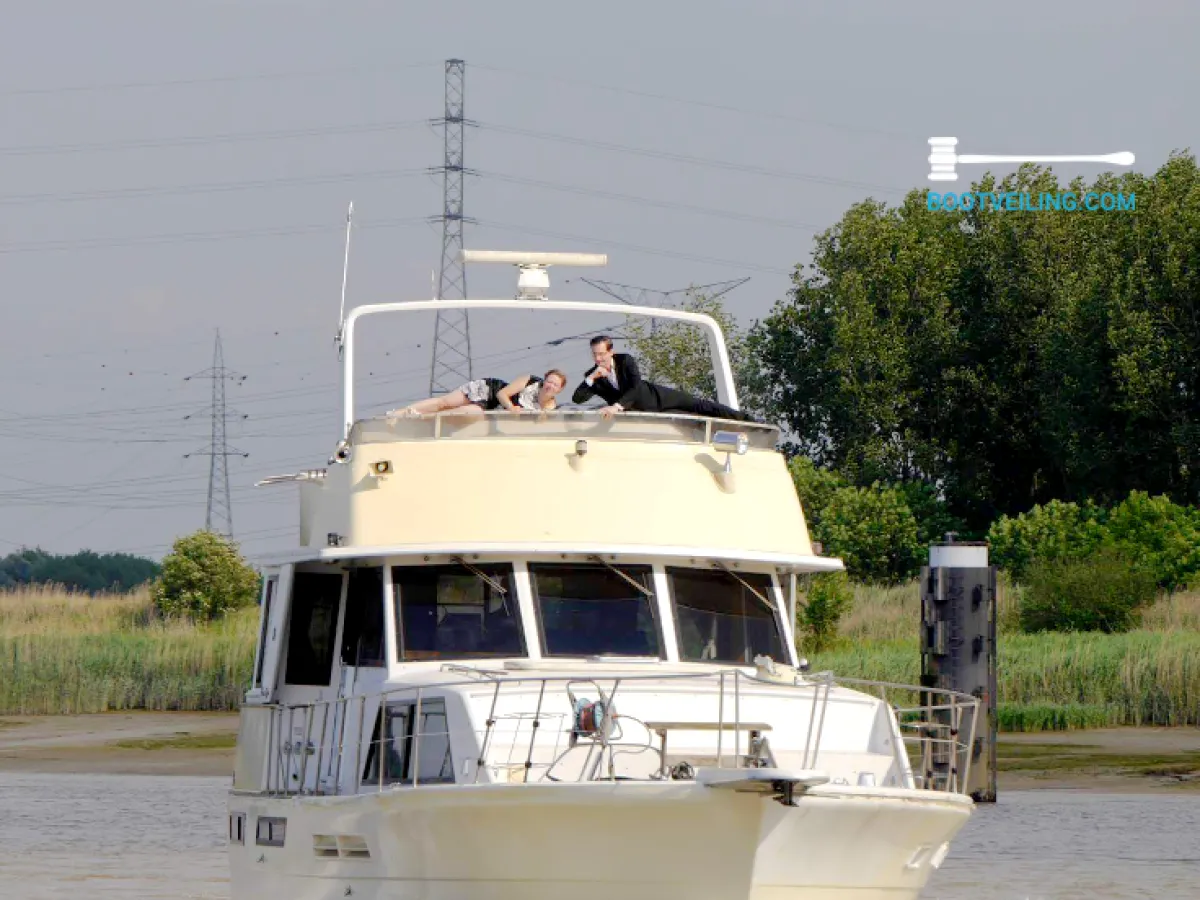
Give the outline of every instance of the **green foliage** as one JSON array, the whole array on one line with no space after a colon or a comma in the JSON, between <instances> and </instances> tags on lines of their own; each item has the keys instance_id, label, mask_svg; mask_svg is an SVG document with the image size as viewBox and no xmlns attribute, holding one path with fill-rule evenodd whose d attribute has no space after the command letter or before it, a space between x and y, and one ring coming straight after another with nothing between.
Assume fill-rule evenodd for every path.
<instances>
[{"instance_id":1,"label":"green foliage","mask_svg":"<svg viewBox=\"0 0 1200 900\"><path fill-rule=\"evenodd\" d=\"M943 541L948 532L961 533L965 528L965 524L960 518L950 513L944 500L933 485L922 481L906 481L894 485L895 489L903 496L917 523L918 529L918 542L925 547L934 542Z\"/></svg>"},{"instance_id":2,"label":"green foliage","mask_svg":"<svg viewBox=\"0 0 1200 900\"><path fill-rule=\"evenodd\" d=\"M1139 609L1155 600L1156 589L1153 575L1119 552L1107 547L1083 559L1046 559L1035 562L1029 569L1029 589L1021 600L1020 623L1025 632L1052 631L1099 631L1110 633L1127 631L1136 624Z\"/></svg>"},{"instance_id":3,"label":"green foliage","mask_svg":"<svg viewBox=\"0 0 1200 900\"><path fill-rule=\"evenodd\" d=\"M1076 703L1050 704L1042 703L1027 705L1012 703L1000 703L997 708L998 730L1002 732L1041 732L1110 727L1122 724L1122 708L1115 704L1084 704Z\"/></svg>"},{"instance_id":4,"label":"green foliage","mask_svg":"<svg viewBox=\"0 0 1200 900\"><path fill-rule=\"evenodd\" d=\"M1084 505L1052 501L1014 517L1000 517L988 532L992 561L1017 579L1024 578L1035 561L1079 560L1103 548L1109 548L1148 572L1159 587L1170 590L1183 588L1196 581L1200 571L1200 510L1173 503L1165 496L1151 497L1145 493L1136 491L1111 510L1104 510L1089 502Z\"/></svg>"},{"instance_id":5,"label":"green foliage","mask_svg":"<svg viewBox=\"0 0 1200 900\"><path fill-rule=\"evenodd\" d=\"M877 483L868 488L845 487L834 490L824 507L814 532L827 554L842 558L851 577L860 580L895 584L910 577L919 570L925 549L919 541L917 523L900 492Z\"/></svg>"},{"instance_id":6,"label":"green foliage","mask_svg":"<svg viewBox=\"0 0 1200 900\"><path fill-rule=\"evenodd\" d=\"M840 489L848 486L844 480L834 472L817 467L806 457L797 455L788 460L788 469L807 520L811 529L820 520L823 512L835 492Z\"/></svg>"},{"instance_id":7,"label":"green foliage","mask_svg":"<svg viewBox=\"0 0 1200 900\"><path fill-rule=\"evenodd\" d=\"M69 555L52 554L40 549L23 548L0 559L0 589L10 588L25 584L56 584L68 589L90 593L105 591L125 592L152 580L161 572L159 567L153 560L122 553L98 554L88 550Z\"/></svg>"},{"instance_id":8,"label":"green foliage","mask_svg":"<svg viewBox=\"0 0 1200 900\"><path fill-rule=\"evenodd\" d=\"M1001 516L987 532L991 562L1018 579L1023 578L1035 560L1050 561L1076 559L1087 556L1097 550L1106 539L1102 511L1090 504L1082 507L1074 503L1053 500L1014 517Z\"/></svg>"},{"instance_id":9,"label":"green foliage","mask_svg":"<svg viewBox=\"0 0 1200 900\"><path fill-rule=\"evenodd\" d=\"M810 576L805 591L805 602L797 610L797 623L806 637L805 646L815 652L819 652L827 648L836 640L840 620L852 607L854 592L844 571Z\"/></svg>"},{"instance_id":10,"label":"green foliage","mask_svg":"<svg viewBox=\"0 0 1200 900\"><path fill-rule=\"evenodd\" d=\"M1195 581L1200 573L1200 510L1173 504L1167 496L1151 497L1143 492L1134 492L1110 512L1107 519L1107 535L1110 542L1148 571L1159 586L1169 590L1183 588Z\"/></svg>"},{"instance_id":11,"label":"green foliage","mask_svg":"<svg viewBox=\"0 0 1200 900\"><path fill-rule=\"evenodd\" d=\"M982 533L999 515L1015 515L1056 498L1112 505L1135 489L1190 504L1200 503L1200 174L1192 155L1174 155L1152 176L1134 173L1060 185L1051 171L1028 165L999 183L989 176L971 188L980 191L1117 191L1136 194L1137 212L930 211L923 191L913 191L895 208L869 199L850 208L836 225L817 237L811 266L796 268L793 291L747 336L754 406L790 430L800 452L858 485L918 481L940 486L952 515L963 519L968 533Z\"/></svg>"},{"instance_id":12,"label":"green foliage","mask_svg":"<svg viewBox=\"0 0 1200 900\"><path fill-rule=\"evenodd\" d=\"M639 360L644 378L670 385L698 396L716 397L716 390L713 361L705 333L698 327L689 323L663 319L658 320L653 330L647 320L633 319L628 322L626 329L630 347ZM728 312L719 298L712 298L700 293L689 292L679 308L684 311L707 315L716 320L722 331L736 381L745 364L744 336L733 315Z\"/></svg>"},{"instance_id":13,"label":"green foliage","mask_svg":"<svg viewBox=\"0 0 1200 900\"><path fill-rule=\"evenodd\" d=\"M255 570L245 563L234 543L222 536L209 531L202 530L175 540L172 551L163 561L162 575L152 588L153 601L158 611L168 616L182 616L202 620L215 619L234 609L254 603L259 591L260 579Z\"/></svg>"}]
</instances>

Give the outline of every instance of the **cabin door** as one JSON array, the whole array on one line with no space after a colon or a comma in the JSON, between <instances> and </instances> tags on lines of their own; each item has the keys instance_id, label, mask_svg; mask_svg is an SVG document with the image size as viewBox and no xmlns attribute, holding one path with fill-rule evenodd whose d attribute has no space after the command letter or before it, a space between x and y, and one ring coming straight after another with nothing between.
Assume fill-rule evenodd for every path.
<instances>
[{"instance_id":1,"label":"cabin door","mask_svg":"<svg viewBox=\"0 0 1200 900\"><path fill-rule=\"evenodd\" d=\"M375 712L370 700L382 689L386 674L386 662L384 628L385 603L382 568L378 566L362 566L349 571L341 646L341 663L335 726L332 730L337 737L331 752L331 767L323 774L323 789L331 792L339 781L343 791L353 791L361 780L361 772L355 770L365 763L369 753L370 721Z\"/></svg>"}]
</instances>

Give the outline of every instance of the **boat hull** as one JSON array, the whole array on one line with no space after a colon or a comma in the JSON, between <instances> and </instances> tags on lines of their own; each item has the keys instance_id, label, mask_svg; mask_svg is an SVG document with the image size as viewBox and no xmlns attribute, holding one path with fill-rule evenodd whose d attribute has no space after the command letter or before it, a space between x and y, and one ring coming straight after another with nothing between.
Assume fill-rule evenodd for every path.
<instances>
[{"instance_id":1,"label":"boat hull","mask_svg":"<svg viewBox=\"0 0 1200 900\"><path fill-rule=\"evenodd\" d=\"M584 783L403 788L367 796L270 798L233 794L229 811L246 813L246 844L231 846L232 899L285 896L291 900L330 900L349 896L374 900L595 900L676 900L914 900L972 810L969 797L925 791L825 787L811 790L788 807L767 796L680 782L646 783ZM255 822L261 816L287 818L285 846L257 846Z\"/></svg>"}]
</instances>

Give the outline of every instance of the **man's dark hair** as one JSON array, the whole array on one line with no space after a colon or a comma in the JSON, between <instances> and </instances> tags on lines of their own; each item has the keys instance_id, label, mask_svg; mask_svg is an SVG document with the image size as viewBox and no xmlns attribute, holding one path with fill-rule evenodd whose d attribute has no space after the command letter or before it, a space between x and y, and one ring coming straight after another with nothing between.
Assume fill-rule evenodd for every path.
<instances>
[{"instance_id":1,"label":"man's dark hair","mask_svg":"<svg viewBox=\"0 0 1200 900\"><path fill-rule=\"evenodd\" d=\"M605 348L609 350L613 349L613 341L611 337L607 335L599 335L591 339L590 344L593 347L601 343L605 344Z\"/></svg>"}]
</instances>

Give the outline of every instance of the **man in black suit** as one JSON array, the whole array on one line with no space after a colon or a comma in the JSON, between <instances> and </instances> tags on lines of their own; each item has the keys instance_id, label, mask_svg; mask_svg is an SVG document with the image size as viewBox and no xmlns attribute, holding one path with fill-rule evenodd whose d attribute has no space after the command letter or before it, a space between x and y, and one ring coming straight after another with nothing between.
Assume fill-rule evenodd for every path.
<instances>
[{"instance_id":1,"label":"man in black suit","mask_svg":"<svg viewBox=\"0 0 1200 900\"><path fill-rule=\"evenodd\" d=\"M758 421L750 415L716 402L692 396L682 391L649 382L642 379L635 359L630 354L614 353L612 339L605 334L591 339L591 348L595 365L588 371L572 397L572 402L580 404L595 396L599 396L608 404L599 411L606 419L620 411L671 412L745 421Z\"/></svg>"}]
</instances>

